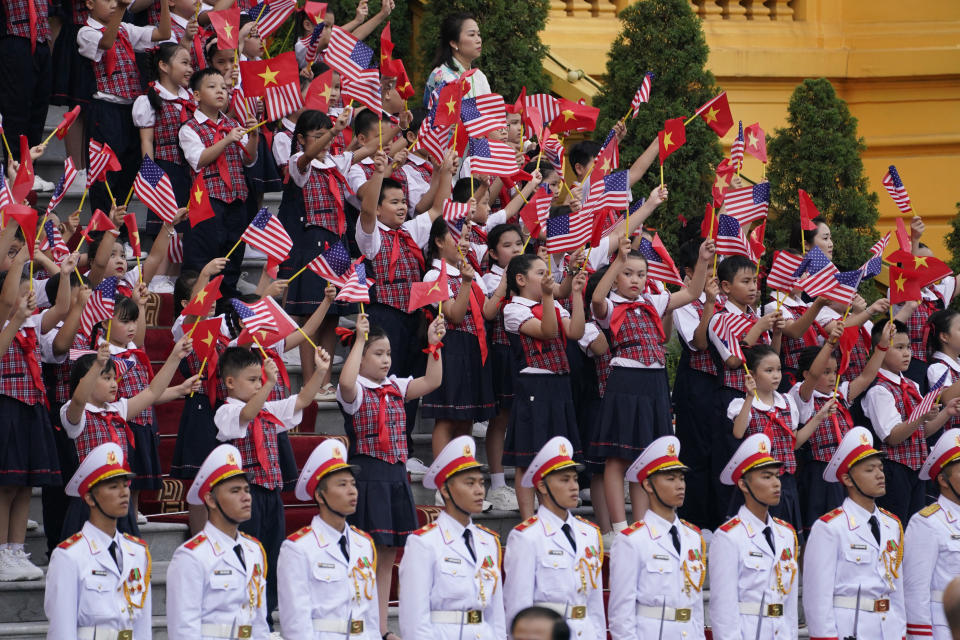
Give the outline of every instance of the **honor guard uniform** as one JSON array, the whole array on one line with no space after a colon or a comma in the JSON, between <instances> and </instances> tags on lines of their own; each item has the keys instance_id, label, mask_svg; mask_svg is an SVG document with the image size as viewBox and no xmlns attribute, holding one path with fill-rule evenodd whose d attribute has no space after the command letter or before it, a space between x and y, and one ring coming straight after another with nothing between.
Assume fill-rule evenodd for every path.
<instances>
[{"instance_id":1,"label":"honor guard uniform","mask_svg":"<svg viewBox=\"0 0 960 640\"><path fill-rule=\"evenodd\" d=\"M146 543L141 539L114 531L110 535L88 520L80 531L64 541L53 551L48 568L44 598L44 610L49 622L48 639L75 638L79 640L148 640L152 635L150 580L151 558ZM116 443L105 443L95 448L86 456L65 488L67 495L84 498L96 484L114 478L129 478L133 475L125 465L123 452Z\"/></svg>"},{"instance_id":2,"label":"honor guard uniform","mask_svg":"<svg viewBox=\"0 0 960 640\"><path fill-rule=\"evenodd\" d=\"M701 592L706 573L706 548L699 529L673 515L673 520L666 520L651 510L645 512L643 519L621 531L612 547L610 562L610 597L608 605L611 636L620 640L645 640L649 638L704 639L703 601ZM675 436L663 436L652 442L627 470L626 481L640 483L656 473L688 470L678 459L681 444Z\"/></svg>"},{"instance_id":3,"label":"honor guard uniform","mask_svg":"<svg viewBox=\"0 0 960 640\"><path fill-rule=\"evenodd\" d=\"M264 640L270 635L266 620L266 563L263 548L255 538L238 531L234 538L208 521L203 530L178 548L174 554L167 571L167 608L168 635L171 640L202 640L250 638ZM187 494L187 503L196 505L205 504L203 498L220 483L237 476L248 476L241 466L242 460L239 449L224 443L212 451L201 466Z\"/></svg>"},{"instance_id":4,"label":"honor guard uniform","mask_svg":"<svg viewBox=\"0 0 960 640\"><path fill-rule=\"evenodd\" d=\"M873 447L873 437L865 427L855 427L845 435L824 471L823 478L828 482L838 482L848 473L853 486L846 486L848 496L840 507L824 515L814 523L804 551L803 582L803 606L811 640L853 637L874 640L901 640L906 634L903 585L900 574L902 555L902 530L899 520L887 511L877 508L873 501L877 497L862 492L852 474L854 467L883 454ZM854 498L869 500L869 510L857 503Z\"/></svg>"},{"instance_id":5,"label":"honor guard uniform","mask_svg":"<svg viewBox=\"0 0 960 640\"><path fill-rule=\"evenodd\" d=\"M327 640L357 639L380 640L376 576L376 552L370 536L358 528L346 525L346 516L325 505L326 509L343 519L343 529L335 529L319 515L315 515L310 524L288 537L281 546L278 563L278 588L280 624L285 637L302 639ZM298 479L295 495L299 501L313 501L320 480L337 472L348 472L352 475L357 467L346 464L345 446L336 439L329 439L317 446L308 459Z\"/></svg>"},{"instance_id":6,"label":"honor guard uniform","mask_svg":"<svg viewBox=\"0 0 960 640\"><path fill-rule=\"evenodd\" d=\"M504 558L505 573L504 596L506 618L509 622L521 610L532 605L552 609L565 618L573 638L585 640L604 640L606 636L602 580L603 546L599 530L593 523L572 515L568 509L561 519L542 499L537 514L514 528L509 535ZM545 479L550 475L563 470L572 470L575 474L581 467L572 460L573 445L564 437L558 436L545 443L521 479L521 486L532 488L544 481L549 500L553 499L555 509L561 509Z\"/></svg>"},{"instance_id":7,"label":"honor guard uniform","mask_svg":"<svg viewBox=\"0 0 960 640\"><path fill-rule=\"evenodd\" d=\"M904 595L907 619L907 632L909 640L932 637L936 640L951 640L952 636L946 620L943 603L943 593L948 583L960 573L960 463L960 429L954 428L943 433L927 458L920 472L920 479L946 483L937 501L921 510L911 518L906 531L904 547Z\"/></svg>"},{"instance_id":8,"label":"honor guard uniform","mask_svg":"<svg viewBox=\"0 0 960 640\"><path fill-rule=\"evenodd\" d=\"M776 471L784 464L771 456L771 442L766 434L754 434L744 440L720 475L723 484L736 486L741 478L747 483L747 494L752 498L740 508L737 515L718 528L710 544L709 561L711 579L710 622L714 640L795 639L799 636L797 611L799 582L797 558L798 545L796 533L790 524L767 514L764 522L747 506L755 502L765 509L770 506L760 501L751 489L749 472L772 468Z\"/></svg>"},{"instance_id":9,"label":"honor guard uniform","mask_svg":"<svg viewBox=\"0 0 960 640\"><path fill-rule=\"evenodd\" d=\"M471 521L465 526L447 512L455 510L457 514L469 513L451 500L434 522L419 529L407 538L399 568L399 609L400 635L405 640L501 640L506 637L501 571L501 552L499 539L496 533ZM455 475L473 470L483 470L483 466L475 459L475 442L468 436L461 436L448 443L436 458L423 479L424 488L439 490Z\"/></svg>"}]
</instances>

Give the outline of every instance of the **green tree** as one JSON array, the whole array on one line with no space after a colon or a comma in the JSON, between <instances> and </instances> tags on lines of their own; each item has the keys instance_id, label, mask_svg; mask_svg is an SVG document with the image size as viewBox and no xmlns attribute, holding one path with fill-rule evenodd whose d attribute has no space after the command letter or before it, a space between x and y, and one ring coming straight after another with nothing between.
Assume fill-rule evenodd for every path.
<instances>
[{"instance_id":1,"label":"green tree","mask_svg":"<svg viewBox=\"0 0 960 640\"><path fill-rule=\"evenodd\" d=\"M395 45L393 57L404 60L409 74L410 70L408 61L412 48L412 24L411 13L408 0L394 0L394 8L387 20L390 22L391 38ZM348 22L354 18L357 6L357 0L328 0L328 9L334 12L337 24L342 25ZM379 55L379 40L383 25L381 25L364 41ZM368 7L368 18L376 14L382 6L381 0L372 0Z\"/></svg>"},{"instance_id":2,"label":"green tree","mask_svg":"<svg viewBox=\"0 0 960 640\"><path fill-rule=\"evenodd\" d=\"M601 110L595 137L599 142L604 139L613 125L626 114L644 73L651 71L655 74L649 103L640 105L638 118L627 120L628 136L620 147L621 167L628 167L657 136L667 118L689 117L698 107L719 93L713 74L706 69L708 49L699 18L693 13L687 0L646 0L631 5L620 13L621 30L609 51L603 88L592 103ZM723 156L717 135L698 118L686 126L686 144L667 158L664 167L664 177L671 196L650 221L671 251L677 248L677 234L680 228L678 214L690 219L702 215L710 196L715 167ZM655 162L644 178L634 186L634 197L645 196L660 182L659 167Z\"/></svg>"},{"instance_id":3,"label":"green tree","mask_svg":"<svg viewBox=\"0 0 960 640\"><path fill-rule=\"evenodd\" d=\"M551 84L541 65L548 49L540 40L540 32L545 28L550 0L429 0L424 9L418 44L421 62L419 77L410 79L421 91L427 75L433 67L433 60L439 40L439 28L444 18L451 14L467 11L477 16L483 41L483 54L476 64L485 73L493 92L501 94L508 103L515 100L522 87L526 86L528 94L548 92Z\"/></svg>"},{"instance_id":4,"label":"green tree","mask_svg":"<svg viewBox=\"0 0 960 640\"><path fill-rule=\"evenodd\" d=\"M799 227L798 187L805 189L829 224L834 245L833 259L840 270L852 270L862 265L878 235L875 226L878 218L877 195L869 190L860 155L866 148L862 137L857 136L857 120L851 114L845 101L839 98L830 82L826 78L804 80L794 91L788 107L788 127L777 130L768 143L769 164L767 173L771 186L771 211L766 233L771 240L766 246L787 247L794 227Z\"/></svg>"}]
</instances>

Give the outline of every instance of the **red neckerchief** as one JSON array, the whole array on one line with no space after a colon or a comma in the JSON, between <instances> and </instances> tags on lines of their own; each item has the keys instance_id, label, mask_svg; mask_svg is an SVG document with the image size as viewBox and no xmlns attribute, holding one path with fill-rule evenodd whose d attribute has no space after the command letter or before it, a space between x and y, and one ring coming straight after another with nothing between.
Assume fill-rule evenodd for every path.
<instances>
[{"instance_id":1,"label":"red neckerchief","mask_svg":"<svg viewBox=\"0 0 960 640\"><path fill-rule=\"evenodd\" d=\"M381 452L386 453L390 451L390 435L387 423L387 396L394 396L403 400L403 395L391 381L386 384L375 388L366 389L376 394L378 404L377 425L377 441Z\"/></svg>"},{"instance_id":2,"label":"red neckerchief","mask_svg":"<svg viewBox=\"0 0 960 640\"><path fill-rule=\"evenodd\" d=\"M791 440L795 441L795 435L791 429L785 424L780 416L775 403L773 407L770 411L757 410L768 419L768 426L762 431L773 441L773 437L772 428L776 425L785 431L791 438Z\"/></svg>"},{"instance_id":3,"label":"red neckerchief","mask_svg":"<svg viewBox=\"0 0 960 640\"><path fill-rule=\"evenodd\" d=\"M37 39L37 29L38 17L35 4L35 0L27 0L28 10L29 29L30 37L31 55L35 54Z\"/></svg>"},{"instance_id":4,"label":"red neckerchief","mask_svg":"<svg viewBox=\"0 0 960 640\"><path fill-rule=\"evenodd\" d=\"M920 401L921 403L922 398L914 385L909 382L906 377L901 374L899 385L904 397L904 403L907 415L908 416ZM908 397L912 404L907 402Z\"/></svg>"},{"instance_id":5,"label":"red neckerchief","mask_svg":"<svg viewBox=\"0 0 960 640\"><path fill-rule=\"evenodd\" d=\"M266 450L264 428L265 424L269 424L273 423L277 420L266 410L261 410L248 428L252 433L257 461L265 472L269 472L270 467L268 454Z\"/></svg>"},{"instance_id":6,"label":"red neckerchief","mask_svg":"<svg viewBox=\"0 0 960 640\"><path fill-rule=\"evenodd\" d=\"M193 56L197 63L198 67L195 71L199 71L206 67L206 61L202 43L205 41L205 31L201 28L194 37L193 42L194 56Z\"/></svg>"},{"instance_id":7,"label":"red neckerchief","mask_svg":"<svg viewBox=\"0 0 960 640\"><path fill-rule=\"evenodd\" d=\"M205 370L206 379L204 387L210 403L211 408L214 409L216 404L218 376L217 370L219 357L219 351L215 346L211 355L208 357L207 366ZM226 337L221 334L217 336L218 343L225 345L229 342Z\"/></svg>"},{"instance_id":8,"label":"red neckerchief","mask_svg":"<svg viewBox=\"0 0 960 640\"><path fill-rule=\"evenodd\" d=\"M124 54L130 60L134 60L134 51L131 43L122 25L117 28L114 46L103 51L107 79L112 76L116 68L118 57L118 51L122 50ZM100 29L101 34L105 33L106 27ZM33 8L33 1L31 0L27 3Z\"/></svg>"},{"instance_id":9,"label":"red neckerchief","mask_svg":"<svg viewBox=\"0 0 960 640\"><path fill-rule=\"evenodd\" d=\"M128 423L115 412L104 412L111 434L111 441L119 445L119 438L116 431L118 427L124 430L128 443L131 448L136 449L136 445L133 432Z\"/></svg>"},{"instance_id":10,"label":"red neckerchief","mask_svg":"<svg viewBox=\"0 0 960 640\"><path fill-rule=\"evenodd\" d=\"M207 118L201 125L213 129L214 133L214 137L213 144L215 144L223 139L225 133L229 133L233 127L215 121L211 118ZM215 160L220 177L228 187L232 187L232 180L230 176L228 163L225 150Z\"/></svg>"},{"instance_id":11,"label":"red neckerchief","mask_svg":"<svg viewBox=\"0 0 960 640\"><path fill-rule=\"evenodd\" d=\"M128 349L122 352L113 355L117 357L132 356L145 368L148 374L148 379L152 381L154 374L150 360L147 354L142 349L138 349Z\"/></svg>"},{"instance_id":12,"label":"red neckerchief","mask_svg":"<svg viewBox=\"0 0 960 640\"><path fill-rule=\"evenodd\" d=\"M560 336L566 343L566 336L559 307L554 304L554 310L556 317ZM531 307L531 311L534 317L542 322L543 314L543 308L542 304L538 304ZM544 341L533 338L536 346L542 351L541 343Z\"/></svg>"},{"instance_id":13,"label":"red neckerchief","mask_svg":"<svg viewBox=\"0 0 960 640\"><path fill-rule=\"evenodd\" d=\"M40 367L36 354L37 339L35 330L31 327L27 327L15 334L15 340L24 354L25 360L28 367L33 385L40 391L45 403L49 409L49 404L46 396L46 392Z\"/></svg>"},{"instance_id":14,"label":"red neckerchief","mask_svg":"<svg viewBox=\"0 0 960 640\"><path fill-rule=\"evenodd\" d=\"M399 258L400 248L401 243L405 244L407 248L413 255L420 266L421 272L424 268L425 264L423 254L421 249L409 234L403 228L397 229L380 229L381 233L391 237L392 241L389 262L391 266L396 266ZM387 282L392 283L395 279L395 271L391 271L387 276Z\"/></svg>"},{"instance_id":15,"label":"red neckerchief","mask_svg":"<svg viewBox=\"0 0 960 640\"><path fill-rule=\"evenodd\" d=\"M470 294L469 298L471 318L478 342L481 355L481 363L485 364L488 353L488 349L484 319L482 313L483 304L486 298L476 281L471 281Z\"/></svg>"},{"instance_id":16,"label":"red neckerchief","mask_svg":"<svg viewBox=\"0 0 960 640\"><path fill-rule=\"evenodd\" d=\"M659 340L658 344L662 344L665 340L665 334L662 325L661 319L654 308L646 302L638 301L618 303L613 303L613 310L611 315L610 326L613 336L616 337L623 323L626 319L626 314L633 309L637 309L646 314L652 319L657 330Z\"/></svg>"}]
</instances>

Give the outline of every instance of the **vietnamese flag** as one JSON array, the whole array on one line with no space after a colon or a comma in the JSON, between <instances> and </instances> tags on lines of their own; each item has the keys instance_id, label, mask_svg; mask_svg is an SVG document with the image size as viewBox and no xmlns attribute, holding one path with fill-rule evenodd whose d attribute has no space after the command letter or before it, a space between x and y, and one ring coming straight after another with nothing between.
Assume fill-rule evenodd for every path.
<instances>
[{"instance_id":1,"label":"vietnamese flag","mask_svg":"<svg viewBox=\"0 0 960 640\"><path fill-rule=\"evenodd\" d=\"M506 113L517 114L523 114L524 110L524 101L526 97L526 88L527 87L523 86L516 102L512 105L505 105L505 109Z\"/></svg>"},{"instance_id":2,"label":"vietnamese flag","mask_svg":"<svg viewBox=\"0 0 960 640\"><path fill-rule=\"evenodd\" d=\"M915 273L910 270L906 270L892 265L889 270L890 288L890 292L889 299L891 304L896 304L911 301L920 301L922 297L921 287Z\"/></svg>"},{"instance_id":3,"label":"vietnamese flag","mask_svg":"<svg viewBox=\"0 0 960 640\"><path fill-rule=\"evenodd\" d=\"M737 167L726 158L717 166L715 174L715 180L712 189L712 194L715 208L719 208L723 204L725 192L733 188L731 182L733 177L736 173Z\"/></svg>"},{"instance_id":4,"label":"vietnamese flag","mask_svg":"<svg viewBox=\"0 0 960 640\"><path fill-rule=\"evenodd\" d=\"M764 163L768 161L767 157L765 137L765 133L757 122L745 128L744 132L745 136L745 151Z\"/></svg>"},{"instance_id":5,"label":"vietnamese flag","mask_svg":"<svg viewBox=\"0 0 960 640\"><path fill-rule=\"evenodd\" d=\"M765 234L766 218L763 223L755 227L749 234L749 242L753 258L758 261L765 251L764 238Z\"/></svg>"},{"instance_id":6,"label":"vietnamese flag","mask_svg":"<svg viewBox=\"0 0 960 640\"><path fill-rule=\"evenodd\" d=\"M433 128L441 128L455 125L460 122L460 114L461 102L466 92L464 89L464 83L459 81L453 81L444 86L441 90L438 96L437 106L433 124Z\"/></svg>"},{"instance_id":7,"label":"vietnamese flag","mask_svg":"<svg viewBox=\"0 0 960 640\"><path fill-rule=\"evenodd\" d=\"M123 216L123 223L127 230L129 242L133 251L134 256L139 256L141 253L140 237L135 213L129 213Z\"/></svg>"},{"instance_id":8,"label":"vietnamese flag","mask_svg":"<svg viewBox=\"0 0 960 640\"><path fill-rule=\"evenodd\" d=\"M388 21L381 31L380 40L380 54L381 68L384 62L390 59L395 46L391 38L390 22Z\"/></svg>"},{"instance_id":9,"label":"vietnamese flag","mask_svg":"<svg viewBox=\"0 0 960 640\"><path fill-rule=\"evenodd\" d=\"M28 206L17 203L4 206L4 216L15 221L20 227L25 238L29 240L36 237L36 229L38 216L36 210ZM30 259L34 259L35 242L30 241L26 242Z\"/></svg>"},{"instance_id":10,"label":"vietnamese flag","mask_svg":"<svg viewBox=\"0 0 960 640\"><path fill-rule=\"evenodd\" d=\"M798 189L801 229L805 231L811 231L816 230L817 224L813 222L814 218L818 218L820 214L808 193L802 189Z\"/></svg>"},{"instance_id":11,"label":"vietnamese flag","mask_svg":"<svg viewBox=\"0 0 960 640\"><path fill-rule=\"evenodd\" d=\"M718 235L718 222L717 217L714 213L714 209L711 204L707 204L702 223L700 236L705 239L709 238L715 240Z\"/></svg>"},{"instance_id":12,"label":"vietnamese flag","mask_svg":"<svg viewBox=\"0 0 960 640\"><path fill-rule=\"evenodd\" d=\"M222 297L220 291L220 285L224 276L220 275L210 280L208 284L190 300L181 313L184 317L189 316L205 317L209 312L214 302Z\"/></svg>"},{"instance_id":13,"label":"vietnamese flag","mask_svg":"<svg viewBox=\"0 0 960 640\"><path fill-rule=\"evenodd\" d=\"M17 171L13 184L10 189L13 202L19 204L23 202L33 188L35 178L32 159L30 155L30 148L26 136L20 135L20 165Z\"/></svg>"},{"instance_id":14,"label":"vietnamese flag","mask_svg":"<svg viewBox=\"0 0 960 640\"><path fill-rule=\"evenodd\" d=\"M838 347L840 351L841 356L837 371L838 376L844 374L848 368L851 354L853 349L860 339L860 327L856 326L852 326L845 329L838 343Z\"/></svg>"},{"instance_id":15,"label":"vietnamese flag","mask_svg":"<svg viewBox=\"0 0 960 640\"><path fill-rule=\"evenodd\" d=\"M682 146L685 142L685 129L682 117L665 120L664 129L658 132L659 144L659 159L661 166L667 157Z\"/></svg>"},{"instance_id":16,"label":"vietnamese flag","mask_svg":"<svg viewBox=\"0 0 960 640\"><path fill-rule=\"evenodd\" d=\"M80 105L76 106L70 111L65 114L62 120L58 125L55 131L55 134L58 139L63 140L69 129L77 119L80 113L81 108Z\"/></svg>"},{"instance_id":17,"label":"vietnamese flag","mask_svg":"<svg viewBox=\"0 0 960 640\"><path fill-rule=\"evenodd\" d=\"M331 69L315 78L308 87L306 95L304 99L304 110L310 109L317 110L327 113L329 106L329 100L333 83L333 70Z\"/></svg>"},{"instance_id":18,"label":"vietnamese flag","mask_svg":"<svg viewBox=\"0 0 960 640\"><path fill-rule=\"evenodd\" d=\"M599 109L591 106L577 103L566 99L560 98L558 102L560 113L549 125L552 132L557 133L569 131L592 131L596 126L596 122L599 115Z\"/></svg>"},{"instance_id":19,"label":"vietnamese flag","mask_svg":"<svg viewBox=\"0 0 960 640\"><path fill-rule=\"evenodd\" d=\"M217 351L216 349L221 331L222 318L217 317L201 320L193 324L183 326L183 330L189 334L192 332L192 339L194 353L202 360L206 360L216 356Z\"/></svg>"},{"instance_id":20,"label":"vietnamese flag","mask_svg":"<svg viewBox=\"0 0 960 640\"><path fill-rule=\"evenodd\" d=\"M243 61L239 63L243 84L244 93L246 97L258 96L265 97L267 87L277 88L287 84L295 84L299 91L299 70L295 54L292 50L269 59L252 61Z\"/></svg>"},{"instance_id":21,"label":"vietnamese flag","mask_svg":"<svg viewBox=\"0 0 960 640\"><path fill-rule=\"evenodd\" d=\"M725 91L707 102L697 110L696 115L700 116L711 129L719 136L724 136L733 125L733 121L726 93Z\"/></svg>"},{"instance_id":22,"label":"vietnamese flag","mask_svg":"<svg viewBox=\"0 0 960 640\"><path fill-rule=\"evenodd\" d=\"M86 238L88 242L92 242L92 239L87 235L91 232L100 231L112 231L117 229L113 222L110 219L102 210L97 209L93 215L87 227L82 231L82 235Z\"/></svg>"},{"instance_id":23,"label":"vietnamese flag","mask_svg":"<svg viewBox=\"0 0 960 640\"><path fill-rule=\"evenodd\" d=\"M448 277L445 261L441 261L441 268L439 278L432 282L419 282L411 283L408 310L411 313L420 308L427 305L444 301L449 298L448 281Z\"/></svg>"},{"instance_id":24,"label":"vietnamese flag","mask_svg":"<svg viewBox=\"0 0 960 640\"><path fill-rule=\"evenodd\" d=\"M949 266L943 261L931 256L912 256L912 272L909 277L915 280L920 288L930 285L953 273ZM908 264L902 265L907 268Z\"/></svg>"},{"instance_id":25,"label":"vietnamese flag","mask_svg":"<svg viewBox=\"0 0 960 640\"><path fill-rule=\"evenodd\" d=\"M328 3L307 1L303 8L305 15L311 19L316 24L318 24L325 19L325 16L327 12Z\"/></svg>"},{"instance_id":26,"label":"vietnamese flag","mask_svg":"<svg viewBox=\"0 0 960 640\"><path fill-rule=\"evenodd\" d=\"M397 79L396 84L396 89L401 98L405 100L413 96L415 92L410 81L402 61L398 59L387 59L381 63L381 75L384 77L394 77Z\"/></svg>"},{"instance_id":27,"label":"vietnamese flag","mask_svg":"<svg viewBox=\"0 0 960 640\"><path fill-rule=\"evenodd\" d=\"M209 11L204 14L209 17L211 24L215 30L217 35L217 48L221 50L228 49L237 49L239 36L241 11L239 7L232 8L218 11Z\"/></svg>"},{"instance_id":28,"label":"vietnamese flag","mask_svg":"<svg viewBox=\"0 0 960 640\"><path fill-rule=\"evenodd\" d=\"M912 266L912 261L914 257L912 254L912 244L909 233L902 218L897 218L895 234L898 240L899 248L888 255L886 259L892 263L899 263L908 267Z\"/></svg>"},{"instance_id":29,"label":"vietnamese flag","mask_svg":"<svg viewBox=\"0 0 960 640\"><path fill-rule=\"evenodd\" d=\"M215 216L203 178L202 174L198 174L191 188L190 197L187 207L191 228L204 221Z\"/></svg>"}]
</instances>

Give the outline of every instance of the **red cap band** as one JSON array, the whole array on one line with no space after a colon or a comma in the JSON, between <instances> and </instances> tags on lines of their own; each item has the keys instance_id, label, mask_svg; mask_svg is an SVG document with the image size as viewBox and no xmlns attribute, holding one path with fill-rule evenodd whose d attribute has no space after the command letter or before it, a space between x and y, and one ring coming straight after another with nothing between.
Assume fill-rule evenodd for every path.
<instances>
[{"instance_id":1,"label":"red cap band","mask_svg":"<svg viewBox=\"0 0 960 640\"><path fill-rule=\"evenodd\" d=\"M312 497L321 478L327 474L335 470L342 468L350 468L342 458L331 458L318 468L311 479L306 486L307 492Z\"/></svg>"}]
</instances>

